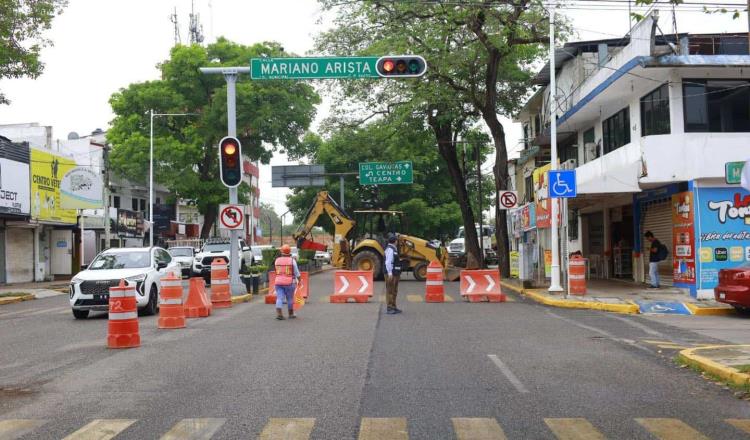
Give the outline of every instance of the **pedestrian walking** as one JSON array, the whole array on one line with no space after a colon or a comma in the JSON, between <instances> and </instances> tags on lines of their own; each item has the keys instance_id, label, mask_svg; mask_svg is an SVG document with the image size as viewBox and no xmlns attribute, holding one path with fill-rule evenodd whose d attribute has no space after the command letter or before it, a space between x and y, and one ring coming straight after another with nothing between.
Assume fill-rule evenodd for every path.
<instances>
[{"instance_id":1,"label":"pedestrian walking","mask_svg":"<svg viewBox=\"0 0 750 440\"><path fill-rule=\"evenodd\" d=\"M397 236L393 233L388 239L388 243L386 247L385 254L386 288L387 314L397 314L403 312L396 307L396 300L398 293L398 287L401 271L401 265L397 245Z\"/></svg>"},{"instance_id":2,"label":"pedestrian walking","mask_svg":"<svg viewBox=\"0 0 750 440\"><path fill-rule=\"evenodd\" d=\"M281 255L275 261L275 283L277 320L284 320L283 310L283 305L285 298L288 309L288 316L290 320L296 318L293 307L294 305L294 294L297 284L300 280L300 273L296 262L291 256L291 250L290 246L285 244L280 249Z\"/></svg>"},{"instance_id":3,"label":"pedestrian walking","mask_svg":"<svg viewBox=\"0 0 750 440\"><path fill-rule=\"evenodd\" d=\"M660 284L658 268L658 263L666 259L668 254L668 249L657 239L651 231L646 231L644 235L646 239L650 242L649 257L649 268L650 288L659 288Z\"/></svg>"}]
</instances>

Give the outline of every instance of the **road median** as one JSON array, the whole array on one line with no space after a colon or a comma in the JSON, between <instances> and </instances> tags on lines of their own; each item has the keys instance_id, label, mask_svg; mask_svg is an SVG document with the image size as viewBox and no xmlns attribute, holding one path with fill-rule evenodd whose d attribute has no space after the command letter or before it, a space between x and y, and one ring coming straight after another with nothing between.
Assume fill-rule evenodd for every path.
<instances>
[{"instance_id":1,"label":"road median","mask_svg":"<svg viewBox=\"0 0 750 440\"><path fill-rule=\"evenodd\" d=\"M680 360L690 366L710 374L738 387L750 387L750 351L750 345L718 345L693 348L682 350L679 355Z\"/></svg>"}]
</instances>

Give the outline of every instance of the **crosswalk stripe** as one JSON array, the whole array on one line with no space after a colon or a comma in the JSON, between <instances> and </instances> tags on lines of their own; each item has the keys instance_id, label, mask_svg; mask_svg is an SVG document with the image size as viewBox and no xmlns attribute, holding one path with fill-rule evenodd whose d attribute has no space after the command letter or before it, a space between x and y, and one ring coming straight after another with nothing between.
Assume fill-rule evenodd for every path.
<instances>
[{"instance_id":1,"label":"crosswalk stripe","mask_svg":"<svg viewBox=\"0 0 750 440\"><path fill-rule=\"evenodd\" d=\"M0 420L0 440L11 440L16 439L30 432L36 428L46 423L46 420L18 419L13 419L9 420Z\"/></svg>"},{"instance_id":2,"label":"crosswalk stripe","mask_svg":"<svg viewBox=\"0 0 750 440\"><path fill-rule=\"evenodd\" d=\"M725 421L733 426L738 429L745 432L746 433L750 434L750 419L726 419Z\"/></svg>"},{"instance_id":3,"label":"crosswalk stripe","mask_svg":"<svg viewBox=\"0 0 750 440\"><path fill-rule=\"evenodd\" d=\"M424 302L424 300L422 296L417 294L408 294L407 296L407 300L410 302L416 303L420 302Z\"/></svg>"},{"instance_id":4,"label":"crosswalk stripe","mask_svg":"<svg viewBox=\"0 0 750 440\"><path fill-rule=\"evenodd\" d=\"M447 302L455 302L455 299L453 297L446 294L444 296L444 301Z\"/></svg>"},{"instance_id":5,"label":"crosswalk stripe","mask_svg":"<svg viewBox=\"0 0 750 440\"><path fill-rule=\"evenodd\" d=\"M309 439L314 426L315 418L271 418L264 428L259 437L259 440L300 440Z\"/></svg>"},{"instance_id":6,"label":"crosswalk stripe","mask_svg":"<svg viewBox=\"0 0 750 440\"><path fill-rule=\"evenodd\" d=\"M559 440L603 440L606 438L584 418L544 418L545 422Z\"/></svg>"},{"instance_id":7,"label":"crosswalk stripe","mask_svg":"<svg viewBox=\"0 0 750 440\"><path fill-rule=\"evenodd\" d=\"M134 423L136 422L136 420L128 419L96 419L80 429L64 438L63 440L107 440L114 437Z\"/></svg>"},{"instance_id":8,"label":"crosswalk stripe","mask_svg":"<svg viewBox=\"0 0 750 440\"><path fill-rule=\"evenodd\" d=\"M678 419L668 418L636 418L635 421L648 430L654 436L661 440L710 440L683 422Z\"/></svg>"},{"instance_id":9,"label":"crosswalk stripe","mask_svg":"<svg viewBox=\"0 0 750 440\"><path fill-rule=\"evenodd\" d=\"M501 427L494 418L452 418L453 427L458 440L505 440L506 437Z\"/></svg>"},{"instance_id":10,"label":"crosswalk stripe","mask_svg":"<svg viewBox=\"0 0 750 440\"><path fill-rule=\"evenodd\" d=\"M225 423L226 419L218 418L192 418L182 420L172 427L165 435L161 437L161 440L209 440L221 427Z\"/></svg>"},{"instance_id":11,"label":"crosswalk stripe","mask_svg":"<svg viewBox=\"0 0 750 440\"><path fill-rule=\"evenodd\" d=\"M405 418L362 418L358 440L408 440L407 422Z\"/></svg>"}]
</instances>

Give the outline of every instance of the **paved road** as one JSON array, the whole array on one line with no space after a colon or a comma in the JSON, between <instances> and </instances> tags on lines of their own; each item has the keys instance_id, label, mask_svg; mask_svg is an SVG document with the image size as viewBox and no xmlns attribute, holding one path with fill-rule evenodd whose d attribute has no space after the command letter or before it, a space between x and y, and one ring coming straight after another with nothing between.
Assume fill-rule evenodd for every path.
<instances>
[{"instance_id":1,"label":"paved road","mask_svg":"<svg viewBox=\"0 0 750 440\"><path fill-rule=\"evenodd\" d=\"M211 318L190 320L185 330L157 330L154 316L140 319L142 347L129 350L106 350L106 319L102 313L84 321L73 320L64 296L1 307L0 321L0 438L53 439L111 438L132 439L170 438L399 439L599 439L633 439L742 438L749 423L727 419L750 419L750 404L671 361L679 348L717 342L709 337L647 319L596 312L547 308L516 297L503 304L471 304L458 301L457 283L447 284L452 303L428 304L420 302L424 284L406 280L401 286L402 315L386 315L382 299L383 283L376 283L376 296L367 304L329 304L325 298L332 290L332 272L311 277L312 297L296 321L275 321L273 308L258 300L216 312Z\"/></svg>"}]
</instances>

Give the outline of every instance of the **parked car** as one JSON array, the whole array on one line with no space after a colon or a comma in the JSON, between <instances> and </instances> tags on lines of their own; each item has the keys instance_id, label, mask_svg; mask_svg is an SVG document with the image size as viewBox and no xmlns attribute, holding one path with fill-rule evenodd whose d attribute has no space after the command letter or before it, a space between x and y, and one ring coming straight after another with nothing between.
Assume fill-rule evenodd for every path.
<instances>
[{"instance_id":1,"label":"parked car","mask_svg":"<svg viewBox=\"0 0 750 440\"><path fill-rule=\"evenodd\" d=\"M191 267L194 257L195 253L195 249L191 247L172 247L168 249L169 253L173 258L180 266L182 275L185 276L189 276L191 272Z\"/></svg>"},{"instance_id":2,"label":"parked car","mask_svg":"<svg viewBox=\"0 0 750 440\"><path fill-rule=\"evenodd\" d=\"M109 288L118 285L122 278L136 287L136 300L138 309L145 314L150 315L157 313L160 287L159 280L169 272L178 270L178 265L164 248L157 247L151 248L127 248L109 249L97 255L88 267L74 276L71 280L69 291L70 303L74 317L78 319L84 319L88 317L90 311L109 311Z\"/></svg>"},{"instance_id":3,"label":"parked car","mask_svg":"<svg viewBox=\"0 0 750 440\"><path fill-rule=\"evenodd\" d=\"M210 281L211 264L215 258L223 258L231 267L230 256L230 240L227 238L210 238L205 242L200 250L195 256L193 261L192 270L194 276L201 276ZM253 255L249 246L246 245L244 240L240 239L237 244L238 256L240 272L244 272L245 268L253 263Z\"/></svg>"},{"instance_id":4,"label":"parked car","mask_svg":"<svg viewBox=\"0 0 750 440\"><path fill-rule=\"evenodd\" d=\"M270 245L253 245L255 246L251 246L251 251L253 258L253 264L260 264L263 258L262 251L265 249L270 249L273 247Z\"/></svg>"},{"instance_id":5,"label":"parked car","mask_svg":"<svg viewBox=\"0 0 750 440\"><path fill-rule=\"evenodd\" d=\"M714 293L716 301L732 305L735 309L743 311L750 310L750 265L746 265L730 269L721 269L719 272L719 283L714 289Z\"/></svg>"},{"instance_id":6,"label":"parked car","mask_svg":"<svg viewBox=\"0 0 750 440\"><path fill-rule=\"evenodd\" d=\"M316 251L314 258L316 261L320 261L325 264L330 264L331 260L331 254L327 251Z\"/></svg>"}]
</instances>

